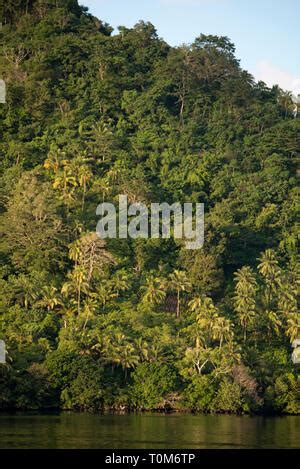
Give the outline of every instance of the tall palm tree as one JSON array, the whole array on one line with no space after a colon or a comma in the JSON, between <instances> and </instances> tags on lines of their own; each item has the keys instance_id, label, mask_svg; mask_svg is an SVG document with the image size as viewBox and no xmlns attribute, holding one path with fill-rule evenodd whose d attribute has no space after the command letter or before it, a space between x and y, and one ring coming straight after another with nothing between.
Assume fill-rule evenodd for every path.
<instances>
[{"instance_id":1,"label":"tall palm tree","mask_svg":"<svg viewBox=\"0 0 300 469\"><path fill-rule=\"evenodd\" d=\"M218 317L218 309L214 304L211 298L205 297L201 299L197 298L189 303L190 307L196 312L196 323L194 329L196 336L196 348L199 348L200 344L207 344L211 341L213 334L213 327L215 323L215 318Z\"/></svg>"},{"instance_id":2,"label":"tall palm tree","mask_svg":"<svg viewBox=\"0 0 300 469\"><path fill-rule=\"evenodd\" d=\"M77 185L75 168L71 161L67 159L63 160L62 159L60 166L61 170L56 172L57 177L55 179L53 185L54 188L61 188L66 193L69 188L69 186L73 187Z\"/></svg>"},{"instance_id":3,"label":"tall palm tree","mask_svg":"<svg viewBox=\"0 0 300 469\"><path fill-rule=\"evenodd\" d=\"M81 304L81 296L82 292L87 293L89 289L89 285L85 278L87 278L85 269L80 266L76 266L72 272L68 274L68 281L64 283L62 287L61 292L68 297L73 294L77 295L76 296L77 310L78 315L80 314Z\"/></svg>"},{"instance_id":4,"label":"tall palm tree","mask_svg":"<svg viewBox=\"0 0 300 469\"><path fill-rule=\"evenodd\" d=\"M93 317L97 309L98 304L96 299L95 296L96 295L93 295L85 300L84 303L83 307L83 311L82 311L85 318L84 327L83 325L83 330L85 330L89 319Z\"/></svg>"},{"instance_id":5,"label":"tall palm tree","mask_svg":"<svg viewBox=\"0 0 300 469\"><path fill-rule=\"evenodd\" d=\"M158 277L151 275L146 279L146 283L145 285L141 287L141 291L144 292L143 296L142 301L147 304L160 304L165 299L166 295L165 287L162 280Z\"/></svg>"},{"instance_id":6,"label":"tall palm tree","mask_svg":"<svg viewBox=\"0 0 300 469\"><path fill-rule=\"evenodd\" d=\"M215 316L213 321L212 328L213 338L220 341L219 345L221 349L224 340L229 342L232 340L233 336L232 325L231 321L221 316Z\"/></svg>"},{"instance_id":7,"label":"tall palm tree","mask_svg":"<svg viewBox=\"0 0 300 469\"><path fill-rule=\"evenodd\" d=\"M83 189L82 202L82 211L84 210L85 200L87 189L87 184L92 180L93 174L90 168L85 162L86 161L83 157L78 161L82 164L79 164L78 171L78 178L79 186Z\"/></svg>"},{"instance_id":8,"label":"tall palm tree","mask_svg":"<svg viewBox=\"0 0 300 469\"><path fill-rule=\"evenodd\" d=\"M61 160L61 169L55 175L53 184L53 188L61 191L61 198L67 207L67 214L69 214L70 206L71 203L74 199L74 189L78 185L75 171L73 166L69 160Z\"/></svg>"},{"instance_id":9,"label":"tall palm tree","mask_svg":"<svg viewBox=\"0 0 300 469\"><path fill-rule=\"evenodd\" d=\"M91 141L90 145L93 152L97 155L101 155L103 164L110 157L112 149L114 145L115 138L111 128L111 122L106 122L102 120L96 124L93 128L91 134Z\"/></svg>"},{"instance_id":10,"label":"tall palm tree","mask_svg":"<svg viewBox=\"0 0 300 469\"><path fill-rule=\"evenodd\" d=\"M247 339L247 330L249 326L253 321L255 316L256 310L256 298L257 284L255 276L251 268L246 266L239 270L235 274L235 279L236 285L235 289L234 304L235 310L239 317L240 323L243 329L244 341L245 343Z\"/></svg>"},{"instance_id":11,"label":"tall palm tree","mask_svg":"<svg viewBox=\"0 0 300 469\"><path fill-rule=\"evenodd\" d=\"M76 240L76 241L70 244L69 247L69 259L74 261L76 266L78 265L81 253L80 244L80 240Z\"/></svg>"},{"instance_id":12,"label":"tall palm tree","mask_svg":"<svg viewBox=\"0 0 300 469\"><path fill-rule=\"evenodd\" d=\"M297 312L297 297L298 291L297 284L297 280L293 278L289 279L285 279L285 281L282 281L279 289L278 296L279 296L278 301L278 307L279 311L283 314L283 316L287 317L291 314Z\"/></svg>"},{"instance_id":13,"label":"tall palm tree","mask_svg":"<svg viewBox=\"0 0 300 469\"><path fill-rule=\"evenodd\" d=\"M279 267L275 252L269 249L262 253L260 258L258 259L260 263L258 266L258 269L260 273L264 278L266 282L269 296L273 290L275 292L280 284L281 276L281 271ZM270 302L270 297L269 300Z\"/></svg>"},{"instance_id":14,"label":"tall palm tree","mask_svg":"<svg viewBox=\"0 0 300 469\"><path fill-rule=\"evenodd\" d=\"M264 314L264 315L266 319L268 332L269 338L274 330L274 332L278 337L280 334L280 330L282 326L282 322L275 311L270 310L266 310Z\"/></svg>"},{"instance_id":15,"label":"tall palm tree","mask_svg":"<svg viewBox=\"0 0 300 469\"><path fill-rule=\"evenodd\" d=\"M119 361L123 369L125 374L126 379L127 375L129 369L134 367L135 366L139 363L139 357L136 353L135 347L130 343L128 342L122 346L119 350Z\"/></svg>"},{"instance_id":16,"label":"tall palm tree","mask_svg":"<svg viewBox=\"0 0 300 469\"><path fill-rule=\"evenodd\" d=\"M191 284L188 278L186 273L184 271L174 270L174 272L169 275L168 284L170 290L172 291L176 291L177 296L177 300L176 317L179 318L180 316L180 309L181 293L189 291L191 288Z\"/></svg>"}]
</instances>

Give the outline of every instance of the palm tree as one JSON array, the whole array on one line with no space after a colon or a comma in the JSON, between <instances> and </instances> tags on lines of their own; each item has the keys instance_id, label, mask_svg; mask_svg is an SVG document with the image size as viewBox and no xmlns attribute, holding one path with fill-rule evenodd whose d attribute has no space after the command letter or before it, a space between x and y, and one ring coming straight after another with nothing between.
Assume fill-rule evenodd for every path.
<instances>
[{"instance_id":1,"label":"palm tree","mask_svg":"<svg viewBox=\"0 0 300 469\"><path fill-rule=\"evenodd\" d=\"M235 277L236 287L236 291L239 292L243 292L246 290L252 293L256 292L257 288L257 284L255 276L253 271L250 267L246 266L237 271L234 275Z\"/></svg>"},{"instance_id":2,"label":"palm tree","mask_svg":"<svg viewBox=\"0 0 300 469\"><path fill-rule=\"evenodd\" d=\"M89 319L89 318L93 317L97 308L98 305L96 300L95 295L93 295L85 300L84 302L83 309L83 315L85 316L85 320L83 328L84 331L86 327Z\"/></svg>"},{"instance_id":3,"label":"palm tree","mask_svg":"<svg viewBox=\"0 0 300 469\"><path fill-rule=\"evenodd\" d=\"M106 196L110 193L111 189L111 186L109 182L106 178L101 178L103 179L99 179L95 182L93 187L96 191L100 191L102 195L102 202L104 202Z\"/></svg>"},{"instance_id":4,"label":"palm tree","mask_svg":"<svg viewBox=\"0 0 300 469\"><path fill-rule=\"evenodd\" d=\"M63 304L60 313L62 315L65 329L67 328L67 319L74 317L74 316L76 313L76 306L70 302L71 303Z\"/></svg>"},{"instance_id":5,"label":"palm tree","mask_svg":"<svg viewBox=\"0 0 300 469\"><path fill-rule=\"evenodd\" d=\"M207 297L202 298L204 299L197 298L189 303L191 307L196 313L196 324L194 329L196 336L196 347L198 350L200 343L205 344L211 341L212 334L214 322L216 317L218 317L218 310L214 304L211 298Z\"/></svg>"},{"instance_id":6,"label":"palm tree","mask_svg":"<svg viewBox=\"0 0 300 469\"><path fill-rule=\"evenodd\" d=\"M78 264L81 253L80 246L80 240L76 240L76 241L70 244L69 247L69 258L75 262L75 266L79 265Z\"/></svg>"},{"instance_id":7,"label":"palm tree","mask_svg":"<svg viewBox=\"0 0 300 469\"><path fill-rule=\"evenodd\" d=\"M180 294L183 292L189 291L191 287L191 284L187 277L186 273L183 271L174 270L174 272L170 274L168 281L168 285L171 291L176 291L177 296L177 300L176 317L179 318L180 316L180 301L181 299Z\"/></svg>"},{"instance_id":8,"label":"palm tree","mask_svg":"<svg viewBox=\"0 0 300 469\"><path fill-rule=\"evenodd\" d=\"M82 200L82 211L84 210L85 198L87 189L87 185L89 181L91 181L93 174L91 170L87 164L84 164L85 159L80 159L81 164L79 164L78 172L78 176L79 186L82 187L83 191Z\"/></svg>"},{"instance_id":9,"label":"palm tree","mask_svg":"<svg viewBox=\"0 0 300 469\"><path fill-rule=\"evenodd\" d=\"M296 283L296 279L291 278L289 279L285 279L285 281L281 282L279 292L278 306L279 310L286 318L289 314L297 312L297 295L298 291Z\"/></svg>"},{"instance_id":10,"label":"palm tree","mask_svg":"<svg viewBox=\"0 0 300 469\"><path fill-rule=\"evenodd\" d=\"M82 292L88 293L89 286L86 280L87 276L85 270L80 266L76 266L72 272L68 274L69 281L65 282L62 288L61 293L69 297L71 293L75 293L77 300L76 299L77 305L77 311L78 315L80 314L81 302L81 296Z\"/></svg>"},{"instance_id":11,"label":"palm tree","mask_svg":"<svg viewBox=\"0 0 300 469\"><path fill-rule=\"evenodd\" d=\"M260 258L258 259L260 263L258 266L258 269L260 273L264 278L266 282L268 293L268 300L270 303L271 297L271 291L275 292L280 284L281 276L281 271L278 264L274 250L269 249L262 253Z\"/></svg>"},{"instance_id":12,"label":"palm tree","mask_svg":"<svg viewBox=\"0 0 300 469\"><path fill-rule=\"evenodd\" d=\"M129 278L127 271L123 269L118 271L117 271L115 275L113 276L112 281L113 287L116 292L117 297L119 297L120 293L128 291L130 289Z\"/></svg>"},{"instance_id":13,"label":"palm tree","mask_svg":"<svg viewBox=\"0 0 300 469\"><path fill-rule=\"evenodd\" d=\"M118 336L122 336L121 342L125 337L121 333L113 331L110 325L104 332L100 331L97 338L97 343L93 345L92 349L100 353L101 357L106 364L111 364L113 372L115 364L118 364L118 351L119 341Z\"/></svg>"},{"instance_id":14,"label":"palm tree","mask_svg":"<svg viewBox=\"0 0 300 469\"><path fill-rule=\"evenodd\" d=\"M270 337L272 332L273 330L278 337L280 334L280 328L282 327L282 323L277 314L275 311L274 311L269 310L265 311L265 317L267 321L267 326L269 338Z\"/></svg>"},{"instance_id":15,"label":"palm tree","mask_svg":"<svg viewBox=\"0 0 300 469\"><path fill-rule=\"evenodd\" d=\"M135 366L139 363L139 357L136 353L134 346L130 343L129 342L125 344L119 349L119 361L123 369L125 374L125 378L127 377L127 373L129 369L134 367Z\"/></svg>"},{"instance_id":16,"label":"palm tree","mask_svg":"<svg viewBox=\"0 0 300 469\"><path fill-rule=\"evenodd\" d=\"M92 140L91 145L92 151L96 154L101 154L103 163L110 157L112 149L114 145L114 136L111 127L110 122L106 122L102 120L93 127L91 134Z\"/></svg>"},{"instance_id":17,"label":"palm tree","mask_svg":"<svg viewBox=\"0 0 300 469\"><path fill-rule=\"evenodd\" d=\"M297 313L292 313L287 321L287 325L286 334L290 339L291 343L300 337L300 315Z\"/></svg>"},{"instance_id":18,"label":"palm tree","mask_svg":"<svg viewBox=\"0 0 300 469\"><path fill-rule=\"evenodd\" d=\"M221 316L215 316L213 321L212 328L213 338L220 341L219 346L221 349L224 340L229 342L232 340L233 336L232 326L231 321Z\"/></svg>"},{"instance_id":19,"label":"palm tree","mask_svg":"<svg viewBox=\"0 0 300 469\"><path fill-rule=\"evenodd\" d=\"M121 173L121 168L116 165L114 167L109 170L107 174L107 178L108 182L109 182L115 185L118 183Z\"/></svg>"},{"instance_id":20,"label":"palm tree","mask_svg":"<svg viewBox=\"0 0 300 469\"><path fill-rule=\"evenodd\" d=\"M194 310L197 312L197 322L200 324L203 320L211 322L213 318L217 313L218 315L218 310L214 304L211 298L207 297L205 297L202 299L197 301L198 304L197 309ZM192 306L195 306L192 302Z\"/></svg>"},{"instance_id":21,"label":"palm tree","mask_svg":"<svg viewBox=\"0 0 300 469\"><path fill-rule=\"evenodd\" d=\"M30 304L32 304L36 301L37 295L36 290L37 286L33 280L34 279L30 279L23 274L22 274L12 280L13 285L13 290L14 296L27 310Z\"/></svg>"},{"instance_id":22,"label":"palm tree","mask_svg":"<svg viewBox=\"0 0 300 469\"><path fill-rule=\"evenodd\" d=\"M163 281L159 278L152 275L146 279L146 283L145 285L141 287L141 291L144 292L143 297L142 299L143 303L150 304L159 304L164 300L166 296L165 287Z\"/></svg>"},{"instance_id":23,"label":"palm tree","mask_svg":"<svg viewBox=\"0 0 300 469\"><path fill-rule=\"evenodd\" d=\"M290 111L291 113L295 107L292 99L292 92L286 91L282 91L279 96L278 99L279 104L284 108L285 112L285 117L287 117Z\"/></svg>"},{"instance_id":24,"label":"palm tree","mask_svg":"<svg viewBox=\"0 0 300 469\"><path fill-rule=\"evenodd\" d=\"M54 181L53 185L54 189L59 188L63 189L63 192L66 193L69 188L69 186L74 187L77 185L76 177L76 173L74 173L74 167L69 160L66 159L61 161L61 166L62 170L61 171L57 171L57 176Z\"/></svg>"},{"instance_id":25,"label":"palm tree","mask_svg":"<svg viewBox=\"0 0 300 469\"><path fill-rule=\"evenodd\" d=\"M197 311L201 308L202 304L203 301L201 297L195 297L188 303L189 309L193 312Z\"/></svg>"},{"instance_id":26,"label":"palm tree","mask_svg":"<svg viewBox=\"0 0 300 469\"><path fill-rule=\"evenodd\" d=\"M60 297L57 293L57 288L53 286L44 286L41 292L41 299L36 302L36 306L44 308L47 308L48 311L52 310L57 306L62 305L62 301Z\"/></svg>"},{"instance_id":27,"label":"palm tree","mask_svg":"<svg viewBox=\"0 0 300 469\"><path fill-rule=\"evenodd\" d=\"M74 198L73 195L74 189L77 185L76 171L73 164L68 160L62 160L61 165L62 169L56 172L55 177L53 184L53 189L60 189L62 193L61 198L66 204L68 209L69 214L70 204Z\"/></svg>"},{"instance_id":28,"label":"palm tree","mask_svg":"<svg viewBox=\"0 0 300 469\"><path fill-rule=\"evenodd\" d=\"M244 343L247 339L247 329L252 322L255 316L256 308L256 298L257 284L255 276L251 268L249 267L244 267L235 273L235 281L236 283L234 301L235 310L239 317L240 323L243 329L244 333Z\"/></svg>"},{"instance_id":29,"label":"palm tree","mask_svg":"<svg viewBox=\"0 0 300 469\"><path fill-rule=\"evenodd\" d=\"M164 354L164 348L162 344L156 342L151 344L150 343L149 352L149 362L157 362Z\"/></svg>"},{"instance_id":30,"label":"palm tree","mask_svg":"<svg viewBox=\"0 0 300 469\"><path fill-rule=\"evenodd\" d=\"M51 170L55 174L57 173L60 167L60 162L61 158L59 157L65 157L65 155L64 153L60 153L60 151L56 151L58 152L53 153L55 152L50 153L44 163L44 168L47 169Z\"/></svg>"},{"instance_id":31,"label":"palm tree","mask_svg":"<svg viewBox=\"0 0 300 469\"><path fill-rule=\"evenodd\" d=\"M138 364L139 360L139 356L137 355L136 350L133 344L129 342L124 334L120 332L112 332L110 336L106 335L102 345L102 352L106 357L106 361L112 364L112 369L114 369L114 365L120 365L123 369L125 373L126 378L128 370Z\"/></svg>"},{"instance_id":32,"label":"palm tree","mask_svg":"<svg viewBox=\"0 0 300 469\"><path fill-rule=\"evenodd\" d=\"M144 360L148 361L149 357L149 346L147 342L141 337L139 337L135 342L135 347L139 357L140 361L144 361Z\"/></svg>"},{"instance_id":33,"label":"palm tree","mask_svg":"<svg viewBox=\"0 0 300 469\"><path fill-rule=\"evenodd\" d=\"M97 286L96 290L96 294L102 305L103 310L105 308L108 302L117 297L117 293L113 291L113 287L111 283L108 281L103 281Z\"/></svg>"}]
</instances>

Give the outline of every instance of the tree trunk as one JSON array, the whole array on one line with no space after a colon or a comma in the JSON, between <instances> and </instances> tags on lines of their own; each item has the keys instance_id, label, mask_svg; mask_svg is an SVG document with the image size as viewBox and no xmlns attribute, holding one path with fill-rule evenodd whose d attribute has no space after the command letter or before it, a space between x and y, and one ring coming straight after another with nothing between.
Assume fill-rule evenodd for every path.
<instances>
[{"instance_id":1,"label":"tree trunk","mask_svg":"<svg viewBox=\"0 0 300 469\"><path fill-rule=\"evenodd\" d=\"M88 313L87 313L85 318L85 322L83 328L84 331L87 325L88 319Z\"/></svg>"},{"instance_id":2,"label":"tree trunk","mask_svg":"<svg viewBox=\"0 0 300 469\"><path fill-rule=\"evenodd\" d=\"M78 290L78 297L77 306L78 316L80 313L80 309L81 293L81 288L79 285Z\"/></svg>"},{"instance_id":3,"label":"tree trunk","mask_svg":"<svg viewBox=\"0 0 300 469\"><path fill-rule=\"evenodd\" d=\"M177 304L176 317L179 318L180 316L180 292L181 291L177 290Z\"/></svg>"},{"instance_id":4,"label":"tree trunk","mask_svg":"<svg viewBox=\"0 0 300 469\"><path fill-rule=\"evenodd\" d=\"M84 210L85 201L86 187L84 183L84 185L83 191L82 202L82 213Z\"/></svg>"}]
</instances>

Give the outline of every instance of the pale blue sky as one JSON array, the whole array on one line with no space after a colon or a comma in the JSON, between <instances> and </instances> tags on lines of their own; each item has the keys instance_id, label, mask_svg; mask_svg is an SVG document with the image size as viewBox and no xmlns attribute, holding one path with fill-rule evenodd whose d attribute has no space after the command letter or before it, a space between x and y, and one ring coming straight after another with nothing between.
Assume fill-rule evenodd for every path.
<instances>
[{"instance_id":1,"label":"pale blue sky","mask_svg":"<svg viewBox=\"0 0 300 469\"><path fill-rule=\"evenodd\" d=\"M131 27L141 19L152 22L158 30L158 34L170 44L175 45L192 42L200 33L226 35L235 43L238 57L241 61L242 66L251 72L258 79L263 79L269 86L277 82L282 88L291 90L300 94L300 0L294 0L79 0L79 3L89 7L92 14L112 25L115 29L120 25Z\"/></svg>"}]
</instances>

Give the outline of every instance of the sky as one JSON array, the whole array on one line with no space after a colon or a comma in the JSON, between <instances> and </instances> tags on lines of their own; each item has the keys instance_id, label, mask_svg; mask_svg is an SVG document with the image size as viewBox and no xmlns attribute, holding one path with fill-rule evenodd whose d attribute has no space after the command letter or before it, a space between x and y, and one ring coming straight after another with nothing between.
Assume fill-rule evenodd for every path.
<instances>
[{"instance_id":1,"label":"sky","mask_svg":"<svg viewBox=\"0 0 300 469\"><path fill-rule=\"evenodd\" d=\"M140 20L149 21L154 24L160 37L173 46L190 43L202 33L228 36L235 43L237 56L241 61L242 67L252 73L257 80L262 80L269 86L279 84L283 89L291 91L295 94L300 94L300 0L295 0L79 0L79 3L89 7L90 13L109 24L117 31L118 26L132 27Z\"/></svg>"}]
</instances>

